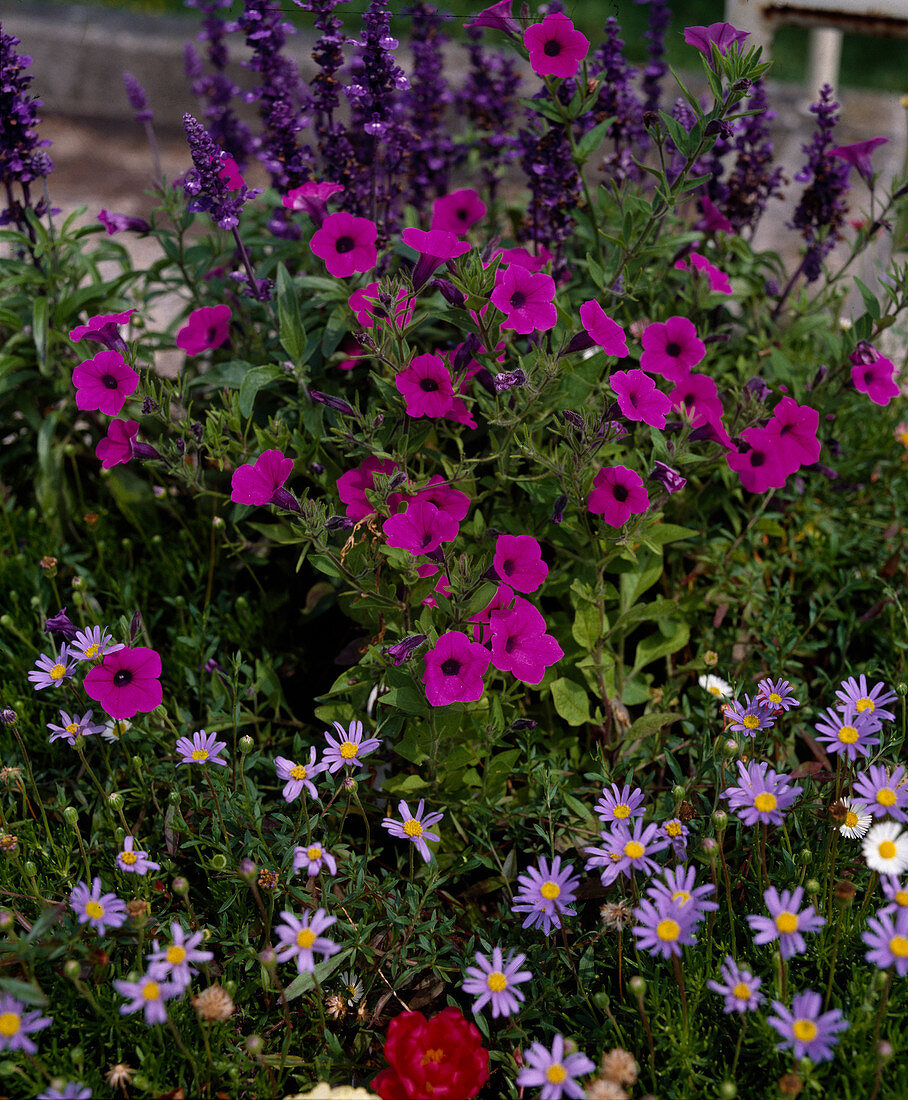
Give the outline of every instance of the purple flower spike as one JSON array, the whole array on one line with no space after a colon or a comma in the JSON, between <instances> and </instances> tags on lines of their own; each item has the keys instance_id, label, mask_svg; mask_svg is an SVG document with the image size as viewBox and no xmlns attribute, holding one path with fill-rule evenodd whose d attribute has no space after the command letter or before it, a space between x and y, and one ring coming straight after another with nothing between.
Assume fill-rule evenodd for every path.
<instances>
[{"instance_id":1,"label":"purple flower spike","mask_svg":"<svg viewBox=\"0 0 908 1100\"><path fill-rule=\"evenodd\" d=\"M806 1056L815 1062L829 1061L834 1057L832 1049L837 1043L837 1033L850 1027L839 1009L835 1009L822 1014L822 996L818 993L808 990L794 996L791 1010L778 1001L773 1001L773 1007L777 1015L769 1017L767 1021L779 1034L783 1041L777 1045L777 1050L793 1049L794 1057L799 1058Z\"/></svg>"},{"instance_id":2,"label":"purple flower spike","mask_svg":"<svg viewBox=\"0 0 908 1100\"><path fill-rule=\"evenodd\" d=\"M525 998L523 992L514 988L518 984L532 979L532 973L519 969L527 959L523 953L516 954L511 950L505 959L500 948L494 947L491 959L479 952L475 954L476 966L467 967L465 980L462 985L464 992L477 998L473 1006L473 1013L479 1012L487 1003L491 1003L493 1018L510 1015L518 1011Z\"/></svg>"},{"instance_id":3,"label":"purple flower spike","mask_svg":"<svg viewBox=\"0 0 908 1100\"><path fill-rule=\"evenodd\" d=\"M515 896L512 912L527 914L522 927L539 927L547 937L553 928L560 929L562 915L576 915L570 904L576 898L576 889L580 881L579 875L572 875L573 868L570 863L561 868L561 856L555 856L550 865L546 858L540 858L538 868L530 868L518 877L519 890Z\"/></svg>"},{"instance_id":4,"label":"purple flower spike","mask_svg":"<svg viewBox=\"0 0 908 1100\"><path fill-rule=\"evenodd\" d=\"M764 900L771 917L748 915L747 920L754 932L754 944L762 945L778 940L782 957L786 959L807 950L803 934L816 932L826 923L825 918L817 915L814 907L810 906L799 912L803 896L803 889L799 886L793 891L783 890L780 894L775 887L769 887L764 893Z\"/></svg>"},{"instance_id":5,"label":"purple flower spike","mask_svg":"<svg viewBox=\"0 0 908 1100\"><path fill-rule=\"evenodd\" d=\"M733 1012L742 1013L755 1010L765 998L759 991L762 980L753 976L749 971L740 968L731 956L727 956L721 970L722 982L707 980L707 987L725 998L724 1013L729 1014Z\"/></svg>"},{"instance_id":6,"label":"purple flower spike","mask_svg":"<svg viewBox=\"0 0 908 1100\"><path fill-rule=\"evenodd\" d=\"M425 803L424 799L420 799L416 812L412 814L406 801L401 801L397 807L402 819L402 823L386 818L381 823L382 827L386 828L392 836L412 842L423 859L427 864L432 858L426 840L437 842L441 839L439 835L427 830L442 820L444 815L438 811L424 815Z\"/></svg>"}]
</instances>

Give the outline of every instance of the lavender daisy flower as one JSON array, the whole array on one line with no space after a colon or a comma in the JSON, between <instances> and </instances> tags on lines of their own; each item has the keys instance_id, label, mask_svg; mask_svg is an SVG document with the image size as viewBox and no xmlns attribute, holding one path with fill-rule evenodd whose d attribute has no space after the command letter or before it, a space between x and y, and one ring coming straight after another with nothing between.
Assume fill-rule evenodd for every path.
<instances>
[{"instance_id":1,"label":"lavender daisy flower","mask_svg":"<svg viewBox=\"0 0 908 1100\"><path fill-rule=\"evenodd\" d=\"M316 762L317 751L314 747L310 747L310 757L307 764L298 764L286 758L280 757L275 758L275 765L277 777L285 783L282 794L286 802L291 803L301 794L304 788L312 798L318 800L318 795L315 787L311 780L318 774L325 769L326 765Z\"/></svg>"},{"instance_id":2,"label":"lavender daisy flower","mask_svg":"<svg viewBox=\"0 0 908 1100\"><path fill-rule=\"evenodd\" d=\"M861 935L864 942L871 950L865 954L866 960L883 970L893 967L900 977L908 973L908 910L904 909L894 914L886 915L879 914L868 921L868 929Z\"/></svg>"},{"instance_id":3,"label":"lavender daisy flower","mask_svg":"<svg viewBox=\"0 0 908 1100\"><path fill-rule=\"evenodd\" d=\"M320 873L323 865L327 867L330 874L336 875L337 869L335 857L317 843L313 843L306 847L296 847L294 851L293 866L294 873L299 873L305 866L308 877L313 877Z\"/></svg>"},{"instance_id":4,"label":"lavender daisy flower","mask_svg":"<svg viewBox=\"0 0 908 1100\"><path fill-rule=\"evenodd\" d=\"M51 1086L37 1096L36 1100L91 1100L93 1094L89 1086L84 1086L79 1082L67 1082L61 1090Z\"/></svg>"},{"instance_id":5,"label":"lavender daisy flower","mask_svg":"<svg viewBox=\"0 0 908 1100\"><path fill-rule=\"evenodd\" d=\"M662 834L668 839L675 857L679 860L684 859L686 855L689 829L679 818L674 818L662 823L660 827Z\"/></svg>"},{"instance_id":6,"label":"lavender daisy flower","mask_svg":"<svg viewBox=\"0 0 908 1100\"><path fill-rule=\"evenodd\" d=\"M695 911L691 909L685 910L683 903L666 896L650 894L655 897L655 904L644 898L633 912L637 923L631 930L638 940L637 946L653 955L665 958L681 955L681 947L695 943L692 932L697 920Z\"/></svg>"},{"instance_id":7,"label":"lavender daisy flower","mask_svg":"<svg viewBox=\"0 0 908 1100\"><path fill-rule=\"evenodd\" d=\"M28 672L27 677L33 684L36 691L55 686L72 676L78 664L71 654L70 647L64 643L61 647L59 656L50 656L42 654L36 661L37 669Z\"/></svg>"},{"instance_id":8,"label":"lavender daisy flower","mask_svg":"<svg viewBox=\"0 0 908 1100\"><path fill-rule=\"evenodd\" d=\"M888 900L888 904L880 909L876 915L879 917L892 915L903 911L908 912L908 884L903 886L896 875L884 875L880 881L885 896Z\"/></svg>"},{"instance_id":9,"label":"lavender daisy flower","mask_svg":"<svg viewBox=\"0 0 908 1100\"><path fill-rule=\"evenodd\" d=\"M780 1050L793 1048L794 1057L799 1058L806 1056L816 1063L833 1059L832 1047L837 1043L837 1033L850 1027L839 1009L835 1009L821 1014L822 998L820 994L807 989L793 998L791 1010L776 1000L772 1005L778 1015L769 1017L767 1021L779 1034L783 1040L775 1049Z\"/></svg>"},{"instance_id":10,"label":"lavender daisy flower","mask_svg":"<svg viewBox=\"0 0 908 1100\"><path fill-rule=\"evenodd\" d=\"M524 1051L522 1055L524 1064L517 1076L517 1085L524 1087L541 1087L540 1100L559 1100L564 1095L576 1100L581 1100L586 1094L584 1088L574 1079L595 1071L595 1064L584 1054L578 1051L565 1056L565 1040L561 1034L556 1034L550 1051L538 1042L534 1042L529 1050Z\"/></svg>"},{"instance_id":11,"label":"lavender daisy flower","mask_svg":"<svg viewBox=\"0 0 908 1100\"><path fill-rule=\"evenodd\" d=\"M576 897L576 888L580 881L579 875L572 876L573 866L567 863L562 869L560 856L555 856L550 865L544 857L539 859L538 869L531 867L518 877L518 890L512 906L513 913L527 913L522 928L540 927L546 936L553 929L561 928L561 915L576 915L570 904Z\"/></svg>"},{"instance_id":12,"label":"lavender daisy flower","mask_svg":"<svg viewBox=\"0 0 908 1100\"><path fill-rule=\"evenodd\" d=\"M180 924L174 920L171 925L171 943L163 948L159 947L157 939L153 943L153 950L145 957L148 964L148 975L157 981L167 979L180 989L185 989L197 971L192 964L208 962L213 959L213 952L201 950L197 947L204 940L204 932L200 931L187 935Z\"/></svg>"},{"instance_id":13,"label":"lavender daisy flower","mask_svg":"<svg viewBox=\"0 0 908 1100\"><path fill-rule=\"evenodd\" d=\"M436 842L441 839L438 834L426 830L441 821L444 815L438 812L424 815L425 799L420 799L415 815L411 813L407 802L402 800L397 807L402 819L402 823L386 818L381 823L382 827L386 828L393 837L410 840L416 847L424 861L428 863L431 858L431 853L426 843L427 839Z\"/></svg>"},{"instance_id":14,"label":"lavender daisy flower","mask_svg":"<svg viewBox=\"0 0 908 1100\"><path fill-rule=\"evenodd\" d=\"M871 747L880 744L880 739L871 735L881 728L879 721L869 712L857 713L851 703L847 703L839 710L828 709L820 716L821 721L815 724L818 735L817 740L825 744L830 754L844 753L848 760L853 762L860 756L870 756Z\"/></svg>"},{"instance_id":15,"label":"lavender daisy flower","mask_svg":"<svg viewBox=\"0 0 908 1100\"><path fill-rule=\"evenodd\" d=\"M182 988L173 983L157 981L149 975L143 976L137 983L124 980L113 980L114 988L129 1001L120 1007L120 1013L124 1015L143 1011L146 1025L162 1024L166 1022L167 1016L165 1005L166 1001L182 993Z\"/></svg>"},{"instance_id":16,"label":"lavender daisy flower","mask_svg":"<svg viewBox=\"0 0 908 1100\"><path fill-rule=\"evenodd\" d=\"M888 769L880 765L869 765L868 772L858 776L853 787L854 799L875 818L888 816L902 822L908 821L908 815L905 811L908 806L908 784L905 779L905 767L899 764L890 777Z\"/></svg>"},{"instance_id":17,"label":"lavender daisy flower","mask_svg":"<svg viewBox=\"0 0 908 1100\"><path fill-rule=\"evenodd\" d=\"M792 693L792 687L789 681L780 679L776 681L766 678L758 682L758 691L755 701L776 710L780 708L787 712L790 708L800 706L799 702Z\"/></svg>"},{"instance_id":18,"label":"lavender daisy flower","mask_svg":"<svg viewBox=\"0 0 908 1100\"><path fill-rule=\"evenodd\" d=\"M746 765L739 760L738 765L741 786L727 788L720 797L729 799L729 806L746 825L753 825L759 822L766 824L783 824L783 811L790 807L803 789L798 786L791 786L788 777L778 774L765 763L750 762Z\"/></svg>"},{"instance_id":19,"label":"lavender daisy flower","mask_svg":"<svg viewBox=\"0 0 908 1100\"><path fill-rule=\"evenodd\" d=\"M336 922L337 918L328 915L322 907L311 914L306 914L301 920L288 911L282 911L281 916L284 922L275 928L281 944L277 948L277 958L281 963L295 958L298 971L312 973L315 968L315 952L319 953L326 959L338 952L340 948L331 940L320 934Z\"/></svg>"},{"instance_id":20,"label":"lavender daisy flower","mask_svg":"<svg viewBox=\"0 0 908 1100\"><path fill-rule=\"evenodd\" d=\"M134 836L125 836L124 841L124 846L117 856L116 863L119 869L126 873L145 875L150 870L160 870L160 864L147 859L147 852L134 849Z\"/></svg>"},{"instance_id":21,"label":"lavender daisy flower","mask_svg":"<svg viewBox=\"0 0 908 1100\"><path fill-rule=\"evenodd\" d=\"M609 834L602 831L601 835L605 843L603 848L586 848L585 853L591 857L585 866L588 871L602 865L607 869L601 876L604 885L608 885L621 873L630 879L637 870L649 876L658 870L658 865L651 856L669 846L669 840L659 837L659 826L653 822L645 826L641 819L636 819L633 830L623 822L616 823Z\"/></svg>"},{"instance_id":22,"label":"lavender daisy flower","mask_svg":"<svg viewBox=\"0 0 908 1100\"><path fill-rule=\"evenodd\" d=\"M464 992L478 998L473 1004L473 1012L477 1013L490 1001L493 1018L510 1015L518 1011L521 1003L526 999L523 992L513 987L532 978L532 973L520 969L527 958L523 953L516 954L511 950L504 959L500 947L494 947L491 960L480 952L475 953L476 966L467 967L465 980L462 985Z\"/></svg>"},{"instance_id":23,"label":"lavender daisy flower","mask_svg":"<svg viewBox=\"0 0 908 1100\"><path fill-rule=\"evenodd\" d=\"M803 937L803 932L814 933L826 923L824 918L816 914L814 907L810 906L798 912L804 895L800 886L793 891L782 890L781 895L772 885L764 893L764 900L771 916L749 915L745 918L754 932L754 942L760 946L778 939L782 958L787 959L806 950L806 942Z\"/></svg>"},{"instance_id":24,"label":"lavender daisy flower","mask_svg":"<svg viewBox=\"0 0 908 1100\"><path fill-rule=\"evenodd\" d=\"M862 852L868 867L882 875L899 875L908 870L908 833L903 833L897 823L888 820L874 826L870 830L862 842Z\"/></svg>"},{"instance_id":25,"label":"lavender daisy flower","mask_svg":"<svg viewBox=\"0 0 908 1100\"><path fill-rule=\"evenodd\" d=\"M124 924L127 918L125 903L112 893L101 894L101 878L95 877L90 891L86 883L80 881L70 894L70 903L81 924L89 923L94 930L103 935L108 927L117 928Z\"/></svg>"},{"instance_id":26,"label":"lavender daisy flower","mask_svg":"<svg viewBox=\"0 0 908 1100\"><path fill-rule=\"evenodd\" d=\"M112 634L105 628L95 626L77 632L70 648L74 658L80 661L96 660L125 648L124 644L114 643Z\"/></svg>"},{"instance_id":27,"label":"lavender daisy flower","mask_svg":"<svg viewBox=\"0 0 908 1100\"><path fill-rule=\"evenodd\" d=\"M739 701L730 702L723 707L724 712L729 723L728 729L733 732L741 732L750 737L755 737L757 733L774 725L774 713L762 700L759 696L752 700L749 695L745 695L745 703L743 707Z\"/></svg>"},{"instance_id":28,"label":"lavender daisy flower","mask_svg":"<svg viewBox=\"0 0 908 1100\"><path fill-rule=\"evenodd\" d=\"M895 701L897 697L894 692L885 690L887 685L880 681L868 692L866 677L862 674L857 681L852 677L842 681L840 689L835 692L842 705L851 705L860 715L868 712L875 718L880 720L895 721L895 714L891 711L884 709L884 705Z\"/></svg>"},{"instance_id":29,"label":"lavender daisy flower","mask_svg":"<svg viewBox=\"0 0 908 1100\"><path fill-rule=\"evenodd\" d=\"M706 984L712 990L725 998L724 1013L729 1014L733 1012L742 1013L755 1010L764 999L759 990L762 980L753 976L749 971L739 968L733 957L728 955L720 971L723 981L708 980Z\"/></svg>"},{"instance_id":30,"label":"lavender daisy flower","mask_svg":"<svg viewBox=\"0 0 908 1100\"><path fill-rule=\"evenodd\" d=\"M207 734L205 730L200 730L193 733L192 738L184 737L179 738L176 744L176 751L181 754L181 759L177 766L194 763L203 765L212 764L227 766L227 761L221 758L220 754L226 747L226 742L218 742L216 733Z\"/></svg>"},{"instance_id":31,"label":"lavender daisy flower","mask_svg":"<svg viewBox=\"0 0 908 1100\"><path fill-rule=\"evenodd\" d=\"M655 900L664 899L675 902L695 921L701 920L708 911L718 910L719 906L713 901L707 900L716 890L710 883L695 887L696 870L692 867L680 867L673 870L665 871L662 879L654 880L647 889L647 893Z\"/></svg>"},{"instance_id":32,"label":"lavender daisy flower","mask_svg":"<svg viewBox=\"0 0 908 1100\"><path fill-rule=\"evenodd\" d=\"M626 785L619 790L617 784L612 784L611 791L604 787L602 797L596 804L594 808L598 816L607 824L616 821L623 821L629 818L643 817L644 812L643 803L645 798L644 793L640 788L632 788Z\"/></svg>"},{"instance_id":33,"label":"lavender daisy flower","mask_svg":"<svg viewBox=\"0 0 908 1100\"><path fill-rule=\"evenodd\" d=\"M61 710L59 714L62 725L57 725L49 722L46 727L53 732L49 740L50 744L59 739L66 739L70 746L74 746L76 736L86 736L101 733L105 727L91 722L93 711L89 710L83 716L71 715Z\"/></svg>"},{"instance_id":34,"label":"lavender daisy flower","mask_svg":"<svg viewBox=\"0 0 908 1100\"><path fill-rule=\"evenodd\" d=\"M375 750L381 743L381 738L363 738L363 726L361 721L352 721L347 732L339 722L333 723L340 739L336 741L327 730L323 734L329 746L323 752L322 759L332 774L343 767L363 767L361 757Z\"/></svg>"},{"instance_id":35,"label":"lavender daisy flower","mask_svg":"<svg viewBox=\"0 0 908 1100\"><path fill-rule=\"evenodd\" d=\"M28 1054L35 1054L37 1048L35 1043L28 1036L47 1027L53 1022L51 1018L41 1016L40 1011L25 1012L25 1005L6 993L0 993L0 1051L8 1051L20 1050Z\"/></svg>"}]
</instances>

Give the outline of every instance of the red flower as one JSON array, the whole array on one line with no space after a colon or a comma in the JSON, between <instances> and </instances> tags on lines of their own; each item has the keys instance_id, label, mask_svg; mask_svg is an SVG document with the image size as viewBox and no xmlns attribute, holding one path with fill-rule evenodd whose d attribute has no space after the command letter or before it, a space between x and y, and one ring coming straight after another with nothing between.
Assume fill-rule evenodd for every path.
<instances>
[{"instance_id":1,"label":"red flower","mask_svg":"<svg viewBox=\"0 0 908 1100\"><path fill-rule=\"evenodd\" d=\"M392 1067L382 1070L370 1086L384 1100L469 1100L477 1095L489 1078L489 1053L481 1044L481 1035L475 1025L468 1023L456 1008L446 1008L428 1021L421 1012L404 1012L392 1020L388 1028L384 1052Z\"/></svg>"}]
</instances>

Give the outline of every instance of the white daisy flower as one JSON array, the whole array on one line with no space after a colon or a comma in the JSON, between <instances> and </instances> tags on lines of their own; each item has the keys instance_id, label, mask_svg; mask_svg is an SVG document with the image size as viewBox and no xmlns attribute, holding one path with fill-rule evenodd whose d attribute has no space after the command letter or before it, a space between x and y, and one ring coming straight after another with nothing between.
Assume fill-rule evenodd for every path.
<instances>
[{"instance_id":1,"label":"white daisy flower","mask_svg":"<svg viewBox=\"0 0 908 1100\"><path fill-rule=\"evenodd\" d=\"M719 699L732 699L732 688L728 683L719 677L712 674L703 674L698 679L698 683L705 691Z\"/></svg>"},{"instance_id":2,"label":"white daisy flower","mask_svg":"<svg viewBox=\"0 0 908 1100\"><path fill-rule=\"evenodd\" d=\"M112 743L116 743L120 741L122 737L131 727L132 723L124 719L108 721L101 732L101 737L106 741Z\"/></svg>"},{"instance_id":3,"label":"white daisy flower","mask_svg":"<svg viewBox=\"0 0 908 1100\"><path fill-rule=\"evenodd\" d=\"M845 820L839 827L840 834L849 839L856 839L863 838L872 824L872 816L862 811L863 809L846 802L845 807Z\"/></svg>"},{"instance_id":4,"label":"white daisy flower","mask_svg":"<svg viewBox=\"0 0 908 1100\"><path fill-rule=\"evenodd\" d=\"M886 875L899 875L908 869L908 833L903 833L898 822L884 821L872 827L862 841L862 851L867 864L870 869Z\"/></svg>"}]
</instances>

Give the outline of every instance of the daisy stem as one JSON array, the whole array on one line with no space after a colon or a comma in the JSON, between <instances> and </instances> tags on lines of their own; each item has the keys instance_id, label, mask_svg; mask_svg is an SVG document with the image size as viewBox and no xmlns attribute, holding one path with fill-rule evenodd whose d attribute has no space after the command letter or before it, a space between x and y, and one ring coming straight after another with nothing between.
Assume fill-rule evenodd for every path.
<instances>
[{"instance_id":1,"label":"daisy stem","mask_svg":"<svg viewBox=\"0 0 908 1100\"><path fill-rule=\"evenodd\" d=\"M673 955L672 958L674 973L679 988L682 1008L682 1021L684 1041L686 1044L688 1037L688 1004L682 969L679 955Z\"/></svg>"},{"instance_id":2,"label":"daisy stem","mask_svg":"<svg viewBox=\"0 0 908 1100\"><path fill-rule=\"evenodd\" d=\"M753 849L751 863L756 866L756 870L758 881L758 890L761 895L764 891L762 863L757 857L757 853L759 846L758 832L755 828L753 840Z\"/></svg>"},{"instance_id":3,"label":"daisy stem","mask_svg":"<svg viewBox=\"0 0 908 1100\"><path fill-rule=\"evenodd\" d=\"M240 765L240 776L242 784L249 818L252 822L257 835L266 852L270 852L262 832L259 820L259 814L255 809L253 802L249 793L245 772L245 757Z\"/></svg>"},{"instance_id":4,"label":"daisy stem","mask_svg":"<svg viewBox=\"0 0 908 1100\"><path fill-rule=\"evenodd\" d=\"M874 1032L873 1049L876 1053L883 1018L885 1014L892 982L893 969L891 966L887 972L887 976L875 1024ZM882 1060L877 1052L877 1065L874 1088L868 1100L876 1100L881 1082Z\"/></svg>"},{"instance_id":5,"label":"daisy stem","mask_svg":"<svg viewBox=\"0 0 908 1100\"><path fill-rule=\"evenodd\" d=\"M168 1026L174 1038L176 1044L188 1065L192 1067L195 1075L195 1068L197 1061L194 1057L187 1049L182 1039L169 1014L166 1017Z\"/></svg>"},{"instance_id":6,"label":"daisy stem","mask_svg":"<svg viewBox=\"0 0 908 1100\"><path fill-rule=\"evenodd\" d=\"M828 865L828 875L826 887L827 900L826 909L827 924L831 921L833 903L833 899L835 875L835 865L839 835L838 827L833 832L830 857ZM872 882L871 889L876 884ZM861 912L863 916L863 908Z\"/></svg>"},{"instance_id":7,"label":"daisy stem","mask_svg":"<svg viewBox=\"0 0 908 1100\"><path fill-rule=\"evenodd\" d=\"M99 794L112 823L116 826L116 820L111 807L110 798L109 794L102 786L95 773L88 763L84 753L84 748L79 743L81 737L76 737L75 747L83 766L85 770ZM127 836L130 830L126 828Z\"/></svg>"},{"instance_id":8,"label":"daisy stem","mask_svg":"<svg viewBox=\"0 0 908 1100\"><path fill-rule=\"evenodd\" d=\"M77 820L73 825L73 829L75 833L84 864L86 873L86 882L90 883L92 879L89 861Z\"/></svg>"},{"instance_id":9,"label":"daisy stem","mask_svg":"<svg viewBox=\"0 0 908 1100\"><path fill-rule=\"evenodd\" d=\"M12 722L11 727L20 749L34 796L40 810L46 837L53 852L57 854L41 796L36 783L28 754L19 732L18 725L18 720Z\"/></svg>"},{"instance_id":10,"label":"daisy stem","mask_svg":"<svg viewBox=\"0 0 908 1100\"><path fill-rule=\"evenodd\" d=\"M760 836L760 863L763 880L769 881L768 871L766 861L766 852L767 824L763 821ZM761 883L761 891L762 889L762 881Z\"/></svg>"},{"instance_id":11,"label":"daisy stem","mask_svg":"<svg viewBox=\"0 0 908 1100\"><path fill-rule=\"evenodd\" d=\"M862 925L867 907L872 896L876 888L879 877L878 872L873 871L858 915L857 924Z\"/></svg>"},{"instance_id":12,"label":"daisy stem","mask_svg":"<svg viewBox=\"0 0 908 1100\"><path fill-rule=\"evenodd\" d=\"M230 839L223 818L218 797L208 771L207 767L202 769L207 784L211 792L220 826L224 839L225 845L229 847Z\"/></svg>"},{"instance_id":13,"label":"daisy stem","mask_svg":"<svg viewBox=\"0 0 908 1100\"><path fill-rule=\"evenodd\" d=\"M651 1028L644 1005L643 992L641 991L636 994L638 1011L644 1026L649 1050L649 1062L652 1079L655 1087L656 1076L655 1069L655 1054L653 1037Z\"/></svg>"},{"instance_id":14,"label":"daisy stem","mask_svg":"<svg viewBox=\"0 0 908 1100\"><path fill-rule=\"evenodd\" d=\"M350 806L352 800L353 794L352 790L348 792L342 816L334 843L337 844L340 840L342 836L343 828Z\"/></svg>"},{"instance_id":15,"label":"daisy stem","mask_svg":"<svg viewBox=\"0 0 908 1100\"><path fill-rule=\"evenodd\" d=\"M366 857L369 857L371 850L371 833L367 814L360 801L357 788L353 788L353 796L362 814L366 833Z\"/></svg>"},{"instance_id":16,"label":"daisy stem","mask_svg":"<svg viewBox=\"0 0 908 1100\"><path fill-rule=\"evenodd\" d=\"M745 1015L741 1021L741 1026L736 1044L735 1052L731 1069L729 1075L730 1079L734 1079L735 1074L743 1042L744 1037L747 1027L748 1020Z\"/></svg>"},{"instance_id":17,"label":"daisy stem","mask_svg":"<svg viewBox=\"0 0 908 1100\"><path fill-rule=\"evenodd\" d=\"M731 952L734 958L736 956L735 931L735 920L731 893L730 878L724 852L724 835L719 838L718 850L722 867L729 921Z\"/></svg>"},{"instance_id":18,"label":"daisy stem","mask_svg":"<svg viewBox=\"0 0 908 1100\"><path fill-rule=\"evenodd\" d=\"M824 1003L824 1011L828 1010L832 989L838 954L839 943L843 921L843 915L840 911L839 918L836 923L830 967Z\"/></svg>"},{"instance_id":19,"label":"daisy stem","mask_svg":"<svg viewBox=\"0 0 908 1100\"><path fill-rule=\"evenodd\" d=\"M300 806L296 824L291 843L291 848L295 848L302 823L303 815L306 809L305 795L301 793L300 800ZM308 829L308 814L307 816L307 831Z\"/></svg>"},{"instance_id":20,"label":"daisy stem","mask_svg":"<svg viewBox=\"0 0 908 1100\"><path fill-rule=\"evenodd\" d=\"M409 847L409 870L408 877L410 882L413 882L414 878L414 845L411 843Z\"/></svg>"}]
</instances>

